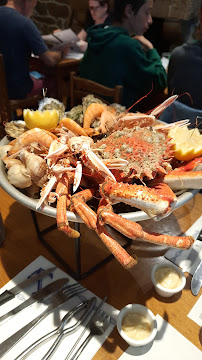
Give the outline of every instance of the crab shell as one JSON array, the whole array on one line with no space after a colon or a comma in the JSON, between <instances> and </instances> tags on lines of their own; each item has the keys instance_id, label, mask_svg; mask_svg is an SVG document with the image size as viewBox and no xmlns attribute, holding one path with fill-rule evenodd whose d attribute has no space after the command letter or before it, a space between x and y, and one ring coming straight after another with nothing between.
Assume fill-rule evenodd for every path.
<instances>
[{"instance_id":1,"label":"crab shell","mask_svg":"<svg viewBox=\"0 0 202 360\"><path fill-rule=\"evenodd\" d=\"M130 182L134 178L142 180L145 176L149 179L153 179L157 173L166 175L164 174L171 170L170 162L173 157L173 152L171 149L172 145L166 135L162 131L158 131L153 128L145 128L135 127L137 128L129 129L125 128L122 130L114 132L109 136L99 141L91 146L94 153L103 160L119 158L127 160L128 163L120 169L111 170L117 181Z\"/></svg>"}]
</instances>

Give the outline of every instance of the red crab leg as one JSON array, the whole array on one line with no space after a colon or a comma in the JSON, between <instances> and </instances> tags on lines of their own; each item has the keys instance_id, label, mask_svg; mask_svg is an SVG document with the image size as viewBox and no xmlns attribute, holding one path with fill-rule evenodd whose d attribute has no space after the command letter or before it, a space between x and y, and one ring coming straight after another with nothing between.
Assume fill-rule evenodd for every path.
<instances>
[{"instance_id":1,"label":"red crab leg","mask_svg":"<svg viewBox=\"0 0 202 360\"><path fill-rule=\"evenodd\" d=\"M89 189L80 192L76 194L71 197L71 202L73 206L70 207L71 210L76 212L82 219L87 226L91 229L96 230L97 224L96 226L97 221L97 217L95 213L95 212L85 203L93 197L94 191Z\"/></svg>"},{"instance_id":2,"label":"red crab leg","mask_svg":"<svg viewBox=\"0 0 202 360\"><path fill-rule=\"evenodd\" d=\"M71 200L74 208L81 217L84 222L90 229L94 229L102 241L123 267L127 269L132 267L137 264L137 259L135 259L131 256L123 249L121 245L116 242L110 235L107 231L102 224L97 221L97 216L95 212L91 209L89 207L85 202L91 198L93 193L89 190L85 190L72 196Z\"/></svg>"},{"instance_id":3,"label":"red crab leg","mask_svg":"<svg viewBox=\"0 0 202 360\"><path fill-rule=\"evenodd\" d=\"M108 204L107 206L103 206L103 205L99 207L98 217L102 223L106 223L114 228L120 232L124 235L134 240L141 240L153 243L160 245L165 244L171 247L175 247L185 249L189 249L192 245L194 241L194 237L188 236L184 237L165 235L152 232L150 233L143 231L142 227L138 224L122 217L114 213L111 206Z\"/></svg>"},{"instance_id":4,"label":"red crab leg","mask_svg":"<svg viewBox=\"0 0 202 360\"><path fill-rule=\"evenodd\" d=\"M62 178L58 183L56 189L56 193L58 194L57 207L57 225L58 229L64 232L70 237L74 238L78 238L81 234L79 232L69 227L69 224L67 218L66 212L67 206L68 193L68 189L67 178L65 182L65 180L63 176Z\"/></svg>"},{"instance_id":5,"label":"red crab leg","mask_svg":"<svg viewBox=\"0 0 202 360\"><path fill-rule=\"evenodd\" d=\"M100 185L100 192L103 197L109 200L111 204L120 203L118 202L123 202L132 206L140 209L146 212L148 215L156 220L168 215L171 211L170 202L168 199L163 199L159 196L157 191L155 189L151 189L141 185L133 185L122 183L118 183L109 180Z\"/></svg>"},{"instance_id":6,"label":"red crab leg","mask_svg":"<svg viewBox=\"0 0 202 360\"><path fill-rule=\"evenodd\" d=\"M200 164L202 164L202 157L197 157L199 158L196 158L192 160L186 164L174 169L173 171L189 171L196 170L196 167Z\"/></svg>"},{"instance_id":7,"label":"red crab leg","mask_svg":"<svg viewBox=\"0 0 202 360\"><path fill-rule=\"evenodd\" d=\"M165 183L169 185L172 190L189 189L202 189L202 171L176 171L174 170L165 175L164 179L163 180Z\"/></svg>"},{"instance_id":8,"label":"red crab leg","mask_svg":"<svg viewBox=\"0 0 202 360\"><path fill-rule=\"evenodd\" d=\"M97 228L96 232L102 241L114 256L126 270L132 267L137 264L137 258L134 254L135 259L127 253L126 250L123 249L121 245L114 240L107 231L105 227L103 226L98 222L97 224Z\"/></svg>"}]
</instances>

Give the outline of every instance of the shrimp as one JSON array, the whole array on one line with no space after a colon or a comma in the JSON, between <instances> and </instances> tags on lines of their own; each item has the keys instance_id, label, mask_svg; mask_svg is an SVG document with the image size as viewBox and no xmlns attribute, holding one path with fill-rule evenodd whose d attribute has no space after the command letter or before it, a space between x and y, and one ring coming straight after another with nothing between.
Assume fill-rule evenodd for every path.
<instances>
[{"instance_id":1,"label":"shrimp","mask_svg":"<svg viewBox=\"0 0 202 360\"><path fill-rule=\"evenodd\" d=\"M32 129L27 131L14 140L8 144L13 146L12 147L7 154L11 155L15 154L23 148L28 146L32 144L32 143L36 143L47 148L49 148L52 141L58 138L57 137L57 136L46 130L38 128L34 128Z\"/></svg>"},{"instance_id":2,"label":"shrimp","mask_svg":"<svg viewBox=\"0 0 202 360\"><path fill-rule=\"evenodd\" d=\"M91 103L87 108L84 115L83 127L84 129L87 128L87 129L91 127L91 125L95 119L101 116L102 112L106 109L107 105L98 103Z\"/></svg>"},{"instance_id":3,"label":"shrimp","mask_svg":"<svg viewBox=\"0 0 202 360\"><path fill-rule=\"evenodd\" d=\"M78 124L73 120L69 118L62 118L60 122L58 128L64 127L71 131L76 135L80 135L87 136L87 134L85 130Z\"/></svg>"},{"instance_id":4,"label":"shrimp","mask_svg":"<svg viewBox=\"0 0 202 360\"><path fill-rule=\"evenodd\" d=\"M100 129L103 134L106 133L108 128L112 126L113 126L116 121L116 112L115 108L108 106L104 109L104 110L101 115L100 122Z\"/></svg>"}]
</instances>

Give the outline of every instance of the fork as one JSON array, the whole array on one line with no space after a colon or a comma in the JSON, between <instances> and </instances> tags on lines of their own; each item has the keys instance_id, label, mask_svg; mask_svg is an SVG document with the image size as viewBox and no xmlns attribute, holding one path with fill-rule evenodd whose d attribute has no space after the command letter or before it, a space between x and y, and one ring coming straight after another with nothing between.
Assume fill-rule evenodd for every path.
<instances>
[{"instance_id":1,"label":"fork","mask_svg":"<svg viewBox=\"0 0 202 360\"><path fill-rule=\"evenodd\" d=\"M48 359L57 348L59 345L60 341L62 341L63 337L67 335L70 335L78 329L83 323L84 322L95 305L96 301L96 297L93 297L89 300L84 300L69 311L66 314L62 319L58 327L56 328L50 332L44 335L26 348L21 354L17 356L14 360L23 360L29 356L31 352L32 352L42 344L56 335L57 335L57 337L53 344L45 355L42 360ZM82 314L78 321L75 324L68 327L67 328L65 327L72 317L79 312L84 309L85 307L85 311Z\"/></svg>"},{"instance_id":2,"label":"fork","mask_svg":"<svg viewBox=\"0 0 202 360\"><path fill-rule=\"evenodd\" d=\"M93 319L90 325L90 332L89 334L77 350L70 360L77 360L81 354L84 349L92 338L94 336L100 336L104 334L108 327L110 322L110 316L105 313L104 311L101 311L97 313Z\"/></svg>"},{"instance_id":3,"label":"fork","mask_svg":"<svg viewBox=\"0 0 202 360\"><path fill-rule=\"evenodd\" d=\"M68 285L59 290L55 295L50 298L50 301L48 306L47 309L29 323L22 328L7 339L2 343L0 345L0 358L6 353L15 345L29 332L40 322L47 316L57 307L58 307L71 298L87 290L79 284L74 284L72 285Z\"/></svg>"}]
</instances>

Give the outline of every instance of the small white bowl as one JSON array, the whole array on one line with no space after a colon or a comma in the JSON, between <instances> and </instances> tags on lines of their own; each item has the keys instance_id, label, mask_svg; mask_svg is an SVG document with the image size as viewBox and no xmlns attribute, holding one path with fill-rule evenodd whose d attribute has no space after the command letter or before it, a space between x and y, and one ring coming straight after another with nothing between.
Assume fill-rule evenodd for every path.
<instances>
[{"instance_id":1,"label":"small white bowl","mask_svg":"<svg viewBox=\"0 0 202 360\"><path fill-rule=\"evenodd\" d=\"M172 263L163 263L159 264L156 264L152 269L151 275L151 279L155 288L156 292L160 295L164 297L170 297L175 294L180 292L185 286L186 282L186 278L184 274L179 267ZM179 275L181 280L181 284L178 287L171 289L164 287L157 282L155 278L155 273L158 269L163 268L167 267L165 268L171 268L178 272Z\"/></svg>"},{"instance_id":2,"label":"small white bowl","mask_svg":"<svg viewBox=\"0 0 202 360\"><path fill-rule=\"evenodd\" d=\"M142 305L138 304L128 304L120 311L118 316L117 319L117 328L119 333L124 340L130 345L135 347L147 345L149 343L153 341L156 335L157 331L157 324L156 319L154 315L149 309ZM135 340L130 337L123 331L122 327L122 323L125 316L129 313L134 313L134 312L146 317L150 324L151 328L151 334L146 339L140 340Z\"/></svg>"}]
</instances>

